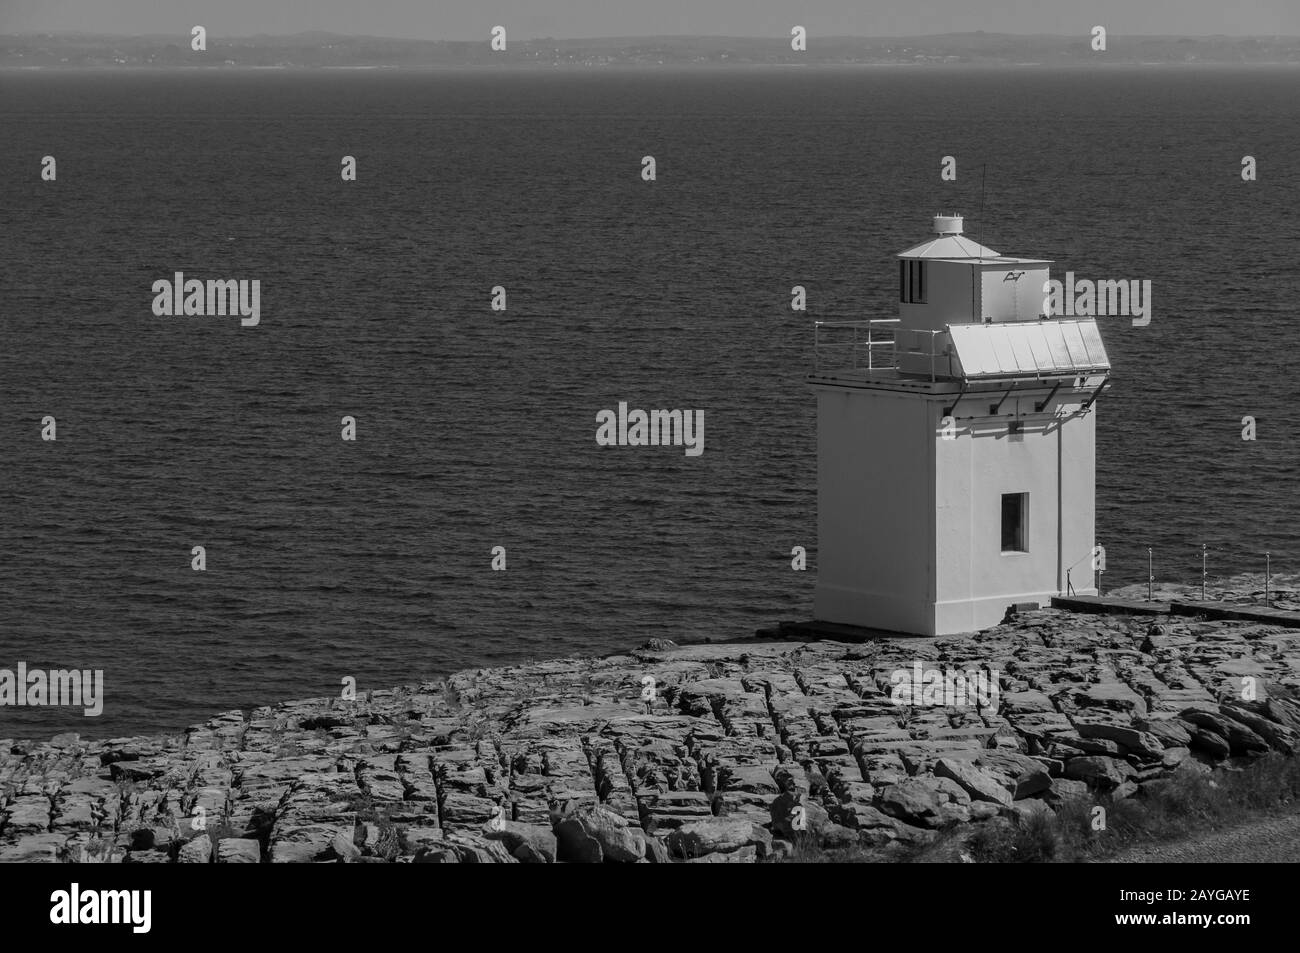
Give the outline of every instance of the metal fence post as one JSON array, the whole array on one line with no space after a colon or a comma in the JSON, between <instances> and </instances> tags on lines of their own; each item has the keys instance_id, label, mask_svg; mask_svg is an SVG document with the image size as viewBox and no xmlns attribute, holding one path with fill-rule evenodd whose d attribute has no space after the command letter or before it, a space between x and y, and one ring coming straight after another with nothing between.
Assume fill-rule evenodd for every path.
<instances>
[{"instance_id":1,"label":"metal fence post","mask_svg":"<svg viewBox=\"0 0 1300 953\"><path fill-rule=\"evenodd\" d=\"M1203 542L1202 547L1202 570L1201 593L1201 601L1206 601L1207 558L1208 548Z\"/></svg>"}]
</instances>

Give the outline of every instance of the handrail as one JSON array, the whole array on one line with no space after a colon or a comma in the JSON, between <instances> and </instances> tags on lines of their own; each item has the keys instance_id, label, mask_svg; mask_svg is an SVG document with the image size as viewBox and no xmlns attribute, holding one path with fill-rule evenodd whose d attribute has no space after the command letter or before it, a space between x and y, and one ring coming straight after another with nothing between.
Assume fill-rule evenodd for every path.
<instances>
[{"instance_id":1,"label":"handrail","mask_svg":"<svg viewBox=\"0 0 1300 953\"><path fill-rule=\"evenodd\" d=\"M887 360L877 360L875 350L881 348L888 348L892 356L894 341L891 328L888 338L877 338L876 333L877 325L894 325L899 323L900 318L878 318L874 319L828 320L819 319L814 321L814 372L819 373L823 367L823 350L828 351L847 348L852 350L849 367L856 370L862 367L859 356L859 348L866 348L866 369L870 371L895 366L892 357ZM824 329L852 332L850 340L831 343L823 342L822 333ZM865 340L860 335L865 328L866 333Z\"/></svg>"},{"instance_id":2,"label":"handrail","mask_svg":"<svg viewBox=\"0 0 1300 953\"><path fill-rule=\"evenodd\" d=\"M827 357L846 348L852 351L847 363L835 365L847 369L872 371L898 368L897 336L892 328L877 328L883 325L898 325L901 318L878 318L874 319L830 320L814 320L814 373L821 373L824 367L829 369ZM931 382L936 380L935 357L945 355L936 353L935 336L948 334L947 330L907 329L908 334L927 334L931 337L928 352L930 369L929 378ZM829 342L823 340L823 330L851 332L848 340ZM866 348L866 361L864 366L860 356L860 348ZM888 332L888 337L877 337L877 331ZM887 349L887 355L877 355L878 349ZM864 340L861 333L864 329L866 333Z\"/></svg>"},{"instance_id":3,"label":"handrail","mask_svg":"<svg viewBox=\"0 0 1300 953\"><path fill-rule=\"evenodd\" d=\"M1208 601L1209 563L1211 556L1225 556L1233 560L1240 567L1246 558L1263 559L1263 601L1265 606L1272 607L1275 593L1272 583L1274 575L1272 571L1271 550L1225 548L1219 543L1212 544L1201 542L1199 553L1201 560L1200 584L1202 601ZM1069 581L1071 570L1091 557L1093 561L1093 573L1105 573L1105 546L1094 545L1090 552L1066 569L1067 588L1063 595L1073 595L1073 590ZM1146 553L1148 558L1147 575L1147 601L1154 601L1154 546L1146 546ZM1257 574L1252 571L1235 571L1230 578L1249 578ZM1097 585L1099 596L1101 592L1099 575Z\"/></svg>"}]
</instances>

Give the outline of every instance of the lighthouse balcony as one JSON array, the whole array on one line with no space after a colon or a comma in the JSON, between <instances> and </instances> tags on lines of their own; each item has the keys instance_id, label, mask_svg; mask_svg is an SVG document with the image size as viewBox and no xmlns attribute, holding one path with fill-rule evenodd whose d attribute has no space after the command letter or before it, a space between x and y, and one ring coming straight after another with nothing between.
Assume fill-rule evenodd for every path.
<instances>
[{"instance_id":1,"label":"lighthouse balcony","mask_svg":"<svg viewBox=\"0 0 1300 953\"><path fill-rule=\"evenodd\" d=\"M971 323L946 324L941 330L900 327L900 319L880 319L815 322L815 377L852 378L863 380L909 379L929 382L1022 379L1046 380L1107 374L1111 367L1095 320L1044 319L983 324Z\"/></svg>"},{"instance_id":2,"label":"lighthouse balcony","mask_svg":"<svg viewBox=\"0 0 1300 953\"><path fill-rule=\"evenodd\" d=\"M948 330L920 330L900 327L899 317L854 320L816 321L814 326L815 340L815 357L814 376L847 374L869 378L890 378L904 374L918 376L933 381L955 378L951 357L951 337Z\"/></svg>"},{"instance_id":3,"label":"lighthouse balcony","mask_svg":"<svg viewBox=\"0 0 1300 953\"><path fill-rule=\"evenodd\" d=\"M878 318L872 319L824 321L814 321L814 374L835 370L892 371L896 369L895 340L900 318Z\"/></svg>"}]
</instances>

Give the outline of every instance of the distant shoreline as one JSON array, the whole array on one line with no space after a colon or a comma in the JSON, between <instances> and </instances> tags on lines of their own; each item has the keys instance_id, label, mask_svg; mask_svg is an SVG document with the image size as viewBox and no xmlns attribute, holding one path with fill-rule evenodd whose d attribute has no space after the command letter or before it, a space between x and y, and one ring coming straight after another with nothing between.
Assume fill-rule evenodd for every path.
<instances>
[{"instance_id":1,"label":"distant shoreline","mask_svg":"<svg viewBox=\"0 0 1300 953\"><path fill-rule=\"evenodd\" d=\"M505 47L493 49L487 32L479 39L445 40L343 35L315 32L286 35L228 36L208 32L196 49L188 33L136 36L100 34L0 34L0 65L113 68L121 66L194 68L195 63L228 68L267 67L300 68L583 68L667 66L702 69L769 66L839 67L882 66L1036 67L1043 68L1142 66L1283 66L1300 64L1300 36L1167 36L1115 34L1095 37L1087 30L1068 35L984 33L941 34L889 37L791 35L751 36L686 35L562 38L499 37Z\"/></svg>"},{"instance_id":2,"label":"distant shoreline","mask_svg":"<svg viewBox=\"0 0 1300 953\"><path fill-rule=\"evenodd\" d=\"M723 64L667 63L663 64L617 63L599 65L510 63L506 64L311 66L220 65L216 66L93 65L21 66L0 63L0 73L136 72L143 73L241 73L264 72L300 73L338 72L429 73L458 72L603 72L607 71L724 72L795 69L813 71L872 69L892 69L950 71L1032 70L1061 72L1132 71L1162 70L1166 71L1231 70L1300 70L1300 62L1227 63L1124 62L1092 65L1027 63L748 63Z\"/></svg>"}]
</instances>

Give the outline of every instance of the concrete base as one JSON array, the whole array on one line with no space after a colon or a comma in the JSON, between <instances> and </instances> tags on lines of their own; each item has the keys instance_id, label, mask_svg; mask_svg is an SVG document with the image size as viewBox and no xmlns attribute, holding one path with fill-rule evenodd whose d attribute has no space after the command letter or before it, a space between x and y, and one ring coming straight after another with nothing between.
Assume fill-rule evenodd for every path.
<instances>
[{"instance_id":1,"label":"concrete base","mask_svg":"<svg viewBox=\"0 0 1300 953\"><path fill-rule=\"evenodd\" d=\"M1107 614L1167 615L1170 611L1169 603L1123 600L1092 595L1066 597L1054 597L1051 601L1051 607L1075 612Z\"/></svg>"},{"instance_id":2,"label":"concrete base","mask_svg":"<svg viewBox=\"0 0 1300 953\"><path fill-rule=\"evenodd\" d=\"M897 593L867 592L828 585L819 582L814 591L814 618L819 621L861 628L911 634L932 635L932 608L924 602L901 597Z\"/></svg>"},{"instance_id":3,"label":"concrete base","mask_svg":"<svg viewBox=\"0 0 1300 953\"><path fill-rule=\"evenodd\" d=\"M925 636L941 636L974 632L994 627L1003 621L1009 607L1019 603L1037 603L1046 607L1058 594L1054 592L1018 592L974 599L951 600L938 603L915 602L887 593L857 591L818 584L814 597L814 616L818 621L859 628ZM1076 589L1077 596L1096 596L1096 589Z\"/></svg>"},{"instance_id":4,"label":"concrete base","mask_svg":"<svg viewBox=\"0 0 1300 953\"><path fill-rule=\"evenodd\" d=\"M825 640L850 643L863 643L896 638L906 639L919 638L916 634L862 627L818 620L810 620L799 622L782 622L773 632L771 637L789 641Z\"/></svg>"}]
</instances>

